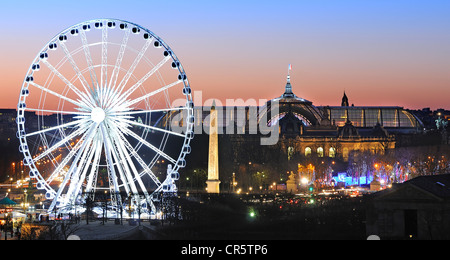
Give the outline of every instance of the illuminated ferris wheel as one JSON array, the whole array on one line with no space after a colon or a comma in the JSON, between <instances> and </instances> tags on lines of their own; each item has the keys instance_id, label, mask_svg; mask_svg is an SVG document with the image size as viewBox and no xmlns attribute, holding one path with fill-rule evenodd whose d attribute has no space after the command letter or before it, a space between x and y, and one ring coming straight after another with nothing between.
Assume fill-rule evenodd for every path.
<instances>
[{"instance_id":1,"label":"illuminated ferris wheel","mask_svg":"<svg viewBox=\"0 0 450 260\"><path fill-rule=\"evenodd\" d=\"M19 99L17 121L18 128L17 137L21 140L19 149L24 155L24 164L29 167L29 176L36 180L36 188L45 191L45 198L51 200L49 211L67 212L73 209L74 205L81 205L99 193L108 194L111 209L119 209L124 203L149 213L155 213L154 199L162 192L173 192L177 190L175 183L179 178L178 170L186 165L185 156L191 152L190 142L193 137L193 104L190 86L182 65L170 47L154 33L134 23L113 19L99 19L84 22L66 29L49 41L34 59L24 80ZM121 194L128 194L127 203Z\"/></svg>"}]
</instances>

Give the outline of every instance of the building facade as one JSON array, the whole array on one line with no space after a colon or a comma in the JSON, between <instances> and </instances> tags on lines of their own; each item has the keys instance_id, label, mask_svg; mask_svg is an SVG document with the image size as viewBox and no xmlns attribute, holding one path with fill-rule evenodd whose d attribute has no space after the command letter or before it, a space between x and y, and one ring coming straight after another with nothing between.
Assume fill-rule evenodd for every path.
<instances>
[{"instance_id":1,"label":"building facade","mask_svg":"<svg viewBox=\"0 0 450 260\"><path fill-rule=\"evenodd\" d=\"M421 176L383 191L373 194L368 202L366 214L366 228L367 236L372 235L376 235L383 239L443 239L450 239L450 174L443 174L432 176Z\"/></svg>"},{"instance_id":2,"label":"building facade","mask_svg":"<svg viewBox=\"0 0 450 260\"><path fill-rule=\"evenodd\" d=\"M234 173L238 183L249 188L260 187L268 190L273 183L284 184L292 174L296 175L297 185L302 176L307 176L309 182L330 183L338 172L347 170L352 153L363 152L376 155L382 155L410 139L416 139L423 134L423 124L417 117L402 107L374 107L349 105L346 92L340 106L316 106L310 101L295 95L288 75L283 94L263 104L244 106L216 106L214 111L217 115L219 139L219 163L222 185L226 188ZM209 107L195 107L195 137L192 144L196 153L191 155L188 167L207 168L197 162L207 160L207 154L202 155L202 151L207 151L210 115L211 111ZM263 138L276 134L276 141L266 145L261 142Z\"/></svg>"},{"instance_id":3,"label":"building facade","mask_svg":"<svg viewBox=\"0 0 450 260\"><path fill-rule=\"evenodd\" d=\"M219 121L219 134L227 135L240 141L256 142L261 134L256 127L264 126L277 128L278 134L278 142L286 153L288 152L310 156L338 158L346 160L352 151L369 151L373 153L383 153L388 149L396 148L397 135L417 135L423 132L423 124L416 116L401 107L379 107L349 106L347 94L342 99L342 106L314 106L312 102L299 97L293 93L291 82L288 75L285 91L280 97L270 100L262 107L216 107ZM195 107L196 127L208 125L209 111L201 107ZM202 134L201 129L195 134ZM256 117L257 124L253 121Z\"/></svg>"}]
</instances>

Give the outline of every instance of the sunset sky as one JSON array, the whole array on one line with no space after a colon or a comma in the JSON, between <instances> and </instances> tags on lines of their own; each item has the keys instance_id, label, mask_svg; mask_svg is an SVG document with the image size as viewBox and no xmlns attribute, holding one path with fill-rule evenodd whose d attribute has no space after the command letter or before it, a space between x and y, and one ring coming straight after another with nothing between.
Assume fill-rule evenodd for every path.
<instances>
[{"instance_id":1,"label":"sunset sky","mask_svg":"<svg viewBox=\"0 0 450 260\"><path fill-rule=\"evenodd\" d=\"M412 109L419 109L425 107L450 109L450 0L335 0L224 1L182 0L146 1L128 0L88 1L84 0L70 1L0 1L0 108L16 108L22 83L32 61L45 44L62 30L80 22L97 18L114 18L131 21L151 30L166 41L174 51L185 68L193 91L202 91L203 101L215 97L223 102L227 99L270 99L280 96L284 91L288 66L292 64L291 75L293 90L296 95L311 101L316 105L339 105L344 90L354 106L400 106ZM201 105L201 101L195 100L197 105Z\"/></svg>"}]
</instances>

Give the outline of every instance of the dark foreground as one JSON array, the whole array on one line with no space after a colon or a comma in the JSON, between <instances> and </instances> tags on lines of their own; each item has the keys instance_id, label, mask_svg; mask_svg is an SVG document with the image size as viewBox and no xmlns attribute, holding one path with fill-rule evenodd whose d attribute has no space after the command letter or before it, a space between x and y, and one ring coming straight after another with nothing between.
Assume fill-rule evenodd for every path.
<instances>
[{"instance_id":1,"label":"dark foreground","mask_svg":"<svg viewBox=\"0 0 450 260\"><path fill-rule=\"evenodd\" d=\"M64 240L68 239L95 240L242 240L326 240L347 239L366 240L365 220L366 203L364 197L332 196L323 197L315 196L298 197L289 195L257 194L245 195L223 194L219 195L197 194L192 194L188 197L182 196L174 196L163 200L159 207L163 209L162 220L124 220L119 224L112 220L106 221L99 219L74 223L61 221L42 224L26 224L22 225L21 239L30 240Z\"/></svg>"},{"instance_id":2,"label":"dark foreground","mask_svg":"<svg viewBox=\"0 0 450 260\"><path fill-rule=\"evenodd\" d=\"M246 195L242 196L230 195L207 195L203 194L184 198L178 198L176 203L183 209L178 212L178 218L168 216L157 229L163 234L162 239L190 240L194 239L219 240L283 240L310 239L315 240L328 239L366 239L365 226L365 203L362 197L353 198L349 197L311 197L301 198L292 196L258 195Z\"/></svg>"}]
</instances>

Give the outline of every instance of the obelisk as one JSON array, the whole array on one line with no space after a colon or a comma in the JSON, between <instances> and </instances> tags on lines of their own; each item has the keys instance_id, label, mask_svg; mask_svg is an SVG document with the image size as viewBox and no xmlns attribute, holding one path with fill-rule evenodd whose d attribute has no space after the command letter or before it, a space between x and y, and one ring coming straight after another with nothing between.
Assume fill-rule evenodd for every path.
<instances>
[{"instance_id":1,"label":"obelisk","mask_svg":"<svg viewBox=\"0 0 450 260\"><path fill-rule=\"evenodd\" d=\"M215 102L214 100L210 112L210 124L209 143L209 147L208 170L208 180L206 181L207 187L207 193L220 193L220 189L219 186L220 182L219 177L218 151L218 128L217 111L215 107Z\"/></svg>"}]
</instances>

